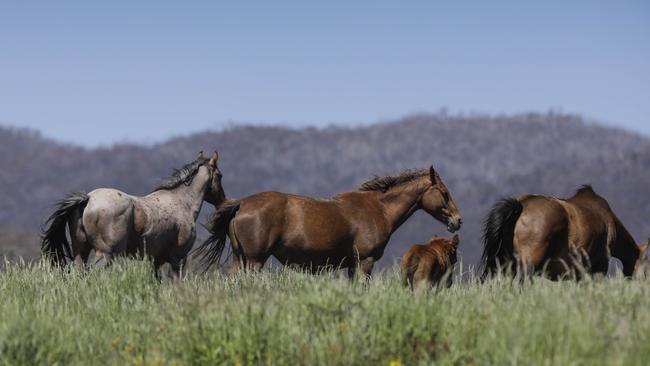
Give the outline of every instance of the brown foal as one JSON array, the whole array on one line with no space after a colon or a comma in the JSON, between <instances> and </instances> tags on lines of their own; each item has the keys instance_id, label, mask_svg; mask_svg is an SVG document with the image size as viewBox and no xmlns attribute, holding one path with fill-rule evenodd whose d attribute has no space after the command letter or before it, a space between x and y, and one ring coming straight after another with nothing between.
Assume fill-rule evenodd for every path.
<instances>
[{"instance_id":1,"label":"brown foal","mask_svg":"<svg viewBox=\"0 0 650 366\"><path fill-rule=\"evenodd\" d=\"M401 270L405 285L418 289L428 288L442 284L447 287L451 286L452 282L452 274L454 266L457 261L457 250L459 243L459 238L457 234L451 239L439 237L434 237L426 244L417 244L411 247L402 258L401 263Z\"/></svg>"}]
</instances>

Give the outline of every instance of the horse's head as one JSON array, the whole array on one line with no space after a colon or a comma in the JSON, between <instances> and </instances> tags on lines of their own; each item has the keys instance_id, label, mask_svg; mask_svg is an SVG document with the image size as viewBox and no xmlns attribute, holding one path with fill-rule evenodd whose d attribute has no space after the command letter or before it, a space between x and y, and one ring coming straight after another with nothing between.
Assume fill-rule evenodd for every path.
<instances>
[{"instance_id":1,"label":"horse's head","mask_svg":"<svg viewBox=\"0 0 650 366\"><path fill-rule=\"evenodd\" d=\"M421 199L421 204L423 209L439 221L447 225L447 230L453 233L459 230L462 225L462 217L446 186L431 165L429 172L429 179L430 183L424 192Z\"/></svg>"},{"instance_id":2,"label":"horse's head","mask_svg":"<svg viewBox=\"0 0 650 366\"><path fill-rule=\"evenodd\" d=\"M215 206L220 205L225 199L225 193L222 186L222 174L217 164L218 160L218 153L216 150L210 159L204 158L203 152L200 152L196 160L202 161L204 166L207 168L210 176L210 180L208 186L205 196L205 200Z\"/></svg>"}]
</instances>

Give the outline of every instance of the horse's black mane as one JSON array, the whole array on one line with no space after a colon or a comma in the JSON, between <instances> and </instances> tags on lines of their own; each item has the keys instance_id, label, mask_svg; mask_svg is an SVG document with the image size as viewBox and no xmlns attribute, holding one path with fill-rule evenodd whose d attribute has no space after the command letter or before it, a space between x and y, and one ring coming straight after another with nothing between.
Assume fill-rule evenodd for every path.
<instances>
[{"instance_id":1,"label":"horse's black mane","mask_svg":"<svg viewBox=\"0 0 650 366\"><path fill-rule=\"evenodd\" d=\"M386 192L391 188L406 182L410 182L421 177L429 175L429 169L409 170L411 169L402 171L399 175L393 176L376 177L362 184L359 189L361 191L377 191Z\"/></svg>"},{"instance_id":2,"label":"horse's black mane","mask_svg":"<svg viewBox=\"0 0 650 366\"><path fill-rule=\"evenodd\" d=\"M183 184L189 185L198 171L201 166L205 163L205 159L199 159L187 164L179 169L175 169L172 175L168 178L163 181L154 191L165 190L169 190L174 189Z\"/></svg>"}]
</instances>

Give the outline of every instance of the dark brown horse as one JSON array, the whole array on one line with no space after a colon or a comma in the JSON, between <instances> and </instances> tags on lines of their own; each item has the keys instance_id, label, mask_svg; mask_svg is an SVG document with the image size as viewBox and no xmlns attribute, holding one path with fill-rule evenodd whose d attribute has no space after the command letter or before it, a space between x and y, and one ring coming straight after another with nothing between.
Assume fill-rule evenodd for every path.
<instances>
[{"instance_id":1,"label":"dark brown horse","mask_svg":"<svg viewBox=\"0 0 650 366\"><path fill-rule=\"evenodd\" d=\"M426 244L417 244L412 246L402 258L400 267L405 285L410 286L411 289L422 289L436 286L442 283L448 287L452 285L452 276L453 268L457 260L457 250L459 243L459 236L456 234L451 240L446 238L438 237L434 237Z\"/></svg>"},{"instance_id":2,"label":"dark brown horse","mask_svg":"<svg viewBox=\"0 0 650 366\"><path fill-rule=\"evenodd\" d=\"M596 193L591 186L583 186L569 200L536 195L525 195L500 201L493 207L486 220L484 232L483 279L506 266L513 274L525 274L532 271L545 273L552 279L557 279L567 275L579 277L582 272L606 274L608 268L610 256L617 258L622 262L624 275L630 277L644 260L647 245L638 246L631 235L612 211L607 201Z\"/></svg>"},{"instance_id":3,"label":"dark brown horse","mask_svg":"<svg viewBox=\"0 0 650 366\"><path fill-rule=\"evenodd\" d=\"M230 238L233 256L230 272L236 272L241 266L254 269L261 268L271 254L284 264L291 264L314 270L326 267L348 268L348 273L351 277L358 266L367 276L371 273L374 263L381 258L391 236L415 211L422 209L447 226L448 230L452 232L460 229L462 223L461 216L448 190L432 166L428 169L404 172L397 176L378 177L363 184L358 191L346 192L329 199L320 199L275 192L260 193L238 200L229 200L219 207L208 226L213 235L201 246L204 261L210 264L218 263L225 245L226 235Z\"/></svg>"}]
</instances>

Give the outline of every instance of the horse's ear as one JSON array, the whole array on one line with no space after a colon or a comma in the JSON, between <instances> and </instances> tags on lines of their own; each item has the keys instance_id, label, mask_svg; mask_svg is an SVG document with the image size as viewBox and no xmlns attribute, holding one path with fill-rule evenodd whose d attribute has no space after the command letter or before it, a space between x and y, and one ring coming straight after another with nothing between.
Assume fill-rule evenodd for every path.
<instances>
[{"instance_id":1,"label":"horse's ear","mask_svg":"<svg viewBox=\"0 0 650 366\"><path fill-rule=\"evenodd\" d=\"M433 185L434 184L436 183L436 179L437 173L433 167L433 165L431 165L429 171L430 179Z\"/></svg>"},{"instance_id":2,"label":"horse's ear","mask_svg":"<svg viewBox=\"0 0 650 366\"><path fill-rule=\"evenodd\" d=\"M640 255L643 259L645 256L647 251L649 246L650 246L650 240L649 238L646 242L640 245L639 246L640 251Z\"/></svg>"},{"instance_id":3,"label":"horse's ear","mask_svg":"<svg viewBox=\"0 0 650 366\"><path fill-rule=\"evenodd\" d=\"M212 167L216 167L217 166L217 162L219 157L218 152L215 150L209 162L209 163Z\"/></svg>"},{"instance_id":4,"label":"horse's ear","mask_svg":"<svg viewBox=\"0 0 650 366\"><path fill-rule=\"evenodd\" d=\"M433 167L433 165L431 165L429 171L430 178L432 185L439 185L442 183L440 177L438 173Z\"/></svg>"},{"instance_id":5,"label":"horse's ear","mask_svg":"<svg viewBox=\"0 0 650 366\"><path fill-rule=\"evenodd\" d=\"M459 243L459 235L457 234L455 234L452 239L452 244L453 242L454 247L458 247Z\"/></svg>"},{"instance_id":6,"label":"horse's ear","mask_svg":"<svg viewBox=\"0 0 650 366\"><path fill-rule=\"evenodd\" d=\"M197 156L197 159L195 160L204 160L204 156L203 151L200 151Z\"/></svg>"}]
</instances>

